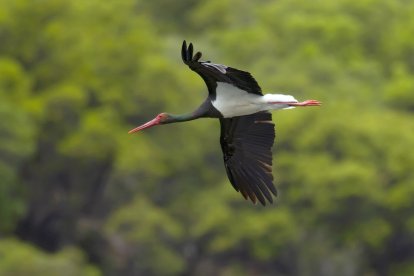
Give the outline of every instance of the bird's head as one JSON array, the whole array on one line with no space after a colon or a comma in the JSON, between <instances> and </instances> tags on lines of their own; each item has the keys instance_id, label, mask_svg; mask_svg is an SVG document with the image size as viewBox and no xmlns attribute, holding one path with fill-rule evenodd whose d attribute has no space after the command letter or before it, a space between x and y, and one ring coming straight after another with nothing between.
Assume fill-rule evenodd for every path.
<instances>
[{"instance_id":1,"label":"bird's head","mask_svg":"<svg viewBox=\"0 0 414 276\"><path fill-rule=\"evenodd\" d=\"M127 133L134 133L144 129L146 129L157 125L164 124L172 123L174 121L172 115L171 115L167 113L159 113L155 118L150 121L131 130Z\"/></svg>"}]
</instances>

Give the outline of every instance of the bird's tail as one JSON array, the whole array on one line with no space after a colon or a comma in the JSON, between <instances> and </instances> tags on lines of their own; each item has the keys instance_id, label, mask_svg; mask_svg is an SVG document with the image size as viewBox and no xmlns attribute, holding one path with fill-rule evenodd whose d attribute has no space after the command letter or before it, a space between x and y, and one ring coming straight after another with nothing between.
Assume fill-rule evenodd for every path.
<instances>
[{"instance_id":1,"label":"bird's tail","mask_svg":"<svg viewBox=\"0 0 414 276\"><path fill-rule=\"evenodd\" d=\"M290 109L295 107L293 106L289 106L288 103L295 103L299 102L294 97L290 95L280 94L265 94L263 98L267 105L268 105L269 109Z\"/></svg>"}]
</instances>

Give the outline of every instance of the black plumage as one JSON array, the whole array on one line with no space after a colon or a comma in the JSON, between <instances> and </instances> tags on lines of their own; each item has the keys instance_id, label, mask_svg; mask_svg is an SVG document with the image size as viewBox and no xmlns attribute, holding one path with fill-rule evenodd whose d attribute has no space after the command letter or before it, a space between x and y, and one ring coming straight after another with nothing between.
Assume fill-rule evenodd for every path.
<instances>
[{"instance_id":1,"label":"black plumage","mask_svg":"<svg viewBox=\"0 0 414 276\"><path fill-rule=\"evenodd\" d=\"M223 153L225 168L229 179L233 187L243 195L245 199L249 199L255 203L259 201L262 205L266 205L266 201L273 202L272 194L276 196L277 192L273 183L272 166L272 154L271 150L275 137L275 129L270 112L260 112L254 114L230 118L220 118L221 131L220 142ZM182 46L182 59L190 68L202 77L208 87L209 95L208 102L214 101L216 94L217 82L223 82L231 84L249 93L263 95L261 89L256 80L252 77L250 73L223 65L200 61L202 55L200 51L193 55L194 48L191 42L188 47L185 40Z\"/></svg>"},{"instance_id":2,"label":"black plumage","mask_svg":"<svg viewBox=\"0 0 414 276\"><path fill-rule=\"evenodd\" d=\"M246 92L259 95L263 95L260 87L257 82L250 73L230 67L224 65L211 63L210 61L199 61L202 55L200 51L193 55L193 46L191 42L188 47L185 40L182 46L182 51L181 51L183 62L188 65L190 69L194 71L202 77L206 84L211 98L214 100L216 95L215 93L217 85L217 82L223 82L231 84Z\"/></svg>"},{"instance_id":3,"label":"black plumage","mask_svg":"<svg viewBox=\"0 0 414 276\"><path fill-rule=\"evenodd\" d=\"M272 153L271 149L275 138L275 129L270 112L260 112L254 114L237 117L220 119L221 129L220 143L222 148L225 167L229 179L234 188L242 194L246 199L250 198L255 204L258 200L261 204L266 205L266 199L272 203L272 194L276 196L277 192L273 184L272 165Z\"/></svg>"}]
</instances>

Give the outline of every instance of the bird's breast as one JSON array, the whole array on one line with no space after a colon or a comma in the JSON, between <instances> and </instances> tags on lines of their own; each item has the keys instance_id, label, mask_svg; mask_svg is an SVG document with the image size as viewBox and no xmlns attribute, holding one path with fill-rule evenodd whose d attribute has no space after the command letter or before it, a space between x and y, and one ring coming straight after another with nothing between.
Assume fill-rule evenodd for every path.
<instances>
[{"instance_id":1,"label":"bird's breast","mask_svg":"<svg viewBox=\"0 0 414 276\"><path fill-rule=\"evenodd\" d=\"M247 115L255 113L263 110L263 105L262 96L250 93L247 92L231 84L222 82L218 82L216 90L216 98L212 101L212 105L226 118Z\"/></svg>"}]
</instances>

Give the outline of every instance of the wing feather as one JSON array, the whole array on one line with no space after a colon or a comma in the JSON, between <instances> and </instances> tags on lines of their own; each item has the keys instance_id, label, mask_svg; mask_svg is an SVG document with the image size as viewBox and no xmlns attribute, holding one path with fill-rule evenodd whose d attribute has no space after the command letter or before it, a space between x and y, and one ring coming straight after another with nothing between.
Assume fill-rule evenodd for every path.
<instances>
[{"instance_id":1,"label":"wing feather","mask_svg":"<svg viewBox=\"0 0 414 276\"><path fill-rule=\"evenodd\" d=\"M271 149L275 138L274 125L271 121L271 115L268 111L237 117L220 119L221 127L221 135L220 139L226 171L230 181L234 188L255 203L259 201L262 205L266 205L266 200L271 203L273 202L272 195L277 196L277 191L273 183L272 166L272 154Z\"/></svg>"},{"instance_id":2,"label":"wing feather","mask_svg":"<svg viewBox=\"0 0 414 276\"><path fill-rule=\"evenodd\" d=\"M184 40L182 45L181 54L184 63L189 66L189 68L201 76L205 82L211 95L215 96L215 90L217 86L217 82L223 82L231 84L249 93L260 95L263 95L260 87L257 82L249 72L240 70L224 65L212 63L209 61L199 61L203 53L198 52L193 56L194 48L191 42L188 47L186 41Z\"/></svg>"}]
</instances>

